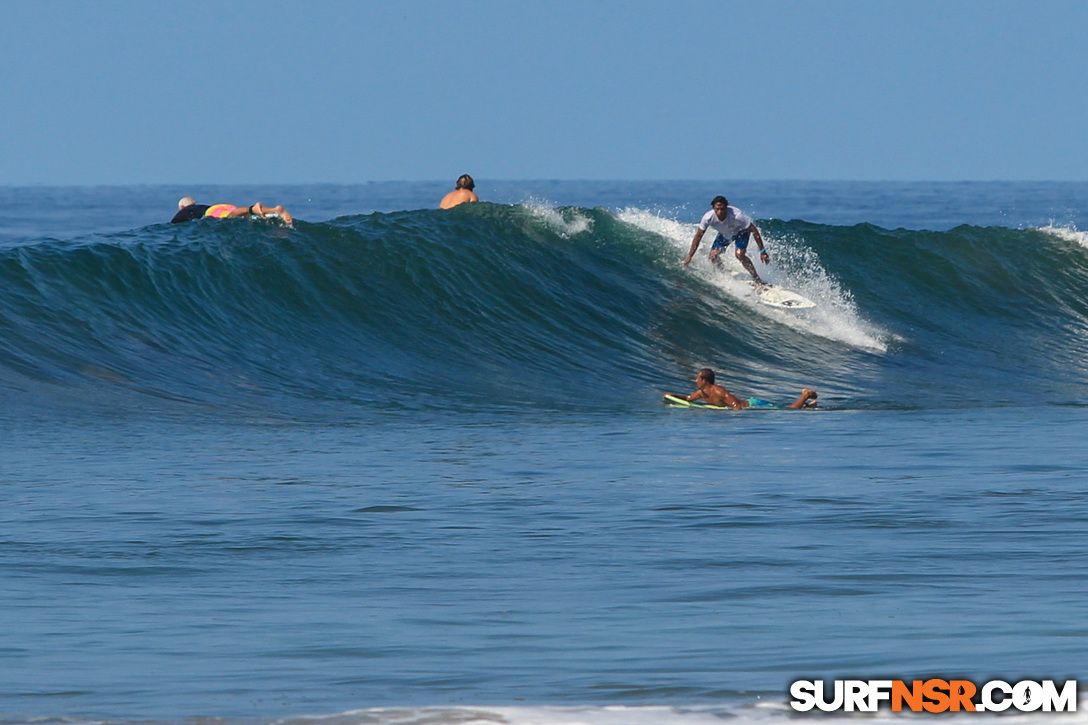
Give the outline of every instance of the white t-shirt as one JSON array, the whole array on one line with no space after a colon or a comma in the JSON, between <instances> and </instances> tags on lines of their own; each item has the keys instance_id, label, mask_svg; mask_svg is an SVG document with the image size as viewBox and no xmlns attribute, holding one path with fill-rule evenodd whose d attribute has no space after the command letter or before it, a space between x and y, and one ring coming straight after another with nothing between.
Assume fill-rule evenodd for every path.
<instances>
[{"instance_id":1,"label":"white t-shirt","mask_svg":"<svg viewBox=\"0 0 1088 725\"><path fill-rule=\"evenodd\" d=\"M727 205L725 220L720 220L713 209L709 210L702 218L698 228L705 232L708 227L712 227L729 241L737 234L748 227L753 223L745 214L735 207Z\"/></svg>"}]
</instances>

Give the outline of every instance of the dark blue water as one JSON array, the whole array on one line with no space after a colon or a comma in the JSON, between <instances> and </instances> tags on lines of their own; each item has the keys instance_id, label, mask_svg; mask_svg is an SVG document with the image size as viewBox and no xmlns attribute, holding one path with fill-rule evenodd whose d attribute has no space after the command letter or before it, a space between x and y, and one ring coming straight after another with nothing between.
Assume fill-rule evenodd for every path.
<instances>
[{"instance_id":1,"label":"dark blue water","mask_svg":"<svg viewBox=\"0 0 1088 725\"><path fill-rule=\"evenodd\" d=\"M339 722L689 722L786 717L787 686L795 679L954 677L974 679L1084 678L1088 501L1086 321L1088 317L1088 184L675 184L506 182L483 204L434 212L443 184L196 189L202 200L285 203L299 220L292 228L245 220L164 225L185 188L0 189L0 246L0 623L0 720L137 721L212 717L245 723L328 716ZM758 219L774 261L764 276L818 302L811 311L783 311L761 305L746 283L706 265L678 266L710 197L721 191ZM675 411L660 406L661 390L686 390L704 365L734 392L786 402L804 385L820 390L821 411Z\"/></svg>"}]
</instances>

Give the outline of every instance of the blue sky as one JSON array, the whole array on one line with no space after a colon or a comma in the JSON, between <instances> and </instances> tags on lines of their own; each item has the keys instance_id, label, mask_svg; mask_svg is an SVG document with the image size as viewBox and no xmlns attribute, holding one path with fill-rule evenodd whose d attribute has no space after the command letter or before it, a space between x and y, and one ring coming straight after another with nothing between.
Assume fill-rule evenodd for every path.
<instances>
[{"instance_id":1,"label":"blue sky","mask_svg":"<svg viewBox=\"0 0 1088 725\"><path fill-rule=\"evenodd\" d=\"M157 2L9 0L0 4L0 184L341 183L392 180L451 180L466 172L480 179L1088 180L1088 3L1080 1L863 0L714 2L534 2L474 0L470 2Z\"/></svg>"}]
</instances>

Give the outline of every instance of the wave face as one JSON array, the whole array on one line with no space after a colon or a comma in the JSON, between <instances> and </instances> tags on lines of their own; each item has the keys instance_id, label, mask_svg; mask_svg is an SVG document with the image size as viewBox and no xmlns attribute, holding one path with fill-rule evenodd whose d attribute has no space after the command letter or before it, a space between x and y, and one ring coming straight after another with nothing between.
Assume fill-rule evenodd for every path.
<instances>
[{"instance_id":1,"label":"wave face","mask_svg":"<svg viewBox=\"0 0 1088 725\"><path fill-rule=\"evenodd\" d=\"M376 409L447 410L479 409L638 410L656 406L661 389L688 389L698 367L715 367L723 383L742 394L782 400L805 386L819 388L825 405L843 407L926 407L1081 403L1088 370L1088 254L1082 234L1068 230L962 226L940 232L771 220L760 224L773 260L764 277L816 300L816 309L791 311L761 306L745 279L714 270L706 260L707 241L690 268L678 266L695 228L646 211L480 203L445 212L426 210L352 216L291 228L251 221L165 224L68 240L30 239L0 249L0 385L10 403L54 406L190 406L298 414L345 414Z\"/></svg>"}]
</instances>

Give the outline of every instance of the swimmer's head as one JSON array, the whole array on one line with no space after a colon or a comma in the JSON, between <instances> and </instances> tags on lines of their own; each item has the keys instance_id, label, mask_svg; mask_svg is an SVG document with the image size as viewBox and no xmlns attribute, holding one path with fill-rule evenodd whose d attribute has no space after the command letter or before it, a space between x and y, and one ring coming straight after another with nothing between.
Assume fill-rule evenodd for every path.
<instances>
[{"instance_id":1,"label":"swimmer's head","mask_svg":"<svg viewBox=\"0 0 1088 725\"><path fill-rule=\"evenodd\" d=\"M708 368L704 368L699 371L696 378L697 385L704 383L708 385L715 385L715 374L713 370Z\"/></svg>"},{"instance_id":2,"label":"swimmer's head","mask_svg":"<svg viewBox=\"0 0 1088 725\"><path fill-rule=\"evenodd\" d=\"M724 206L728 206L728 202L725 196L719 195L714 197L711 203L712 207L716 205L720 202Z\"/></svg>"},{"instance_id":3,"label":"swimmer's head","mask_svg":"<svg viewBox=\"0 0 1088 725\"><path fill-rule=\"evenodd\" d=\"M465 174L458 178L455 189L461 189L474 190L474 179L469 175Z\"/></svg>"},{"instance_id":4,"label":"swimmer's head","mask_svg":"<svg viewBox=\"0 0 1088 725\"><path fill-rule=\"evenodd\" d=\"M187 197L180 198L178 205L179 210L191 205L195 205L195 200L191 197Z\"/></svg>"}]
</instances>

